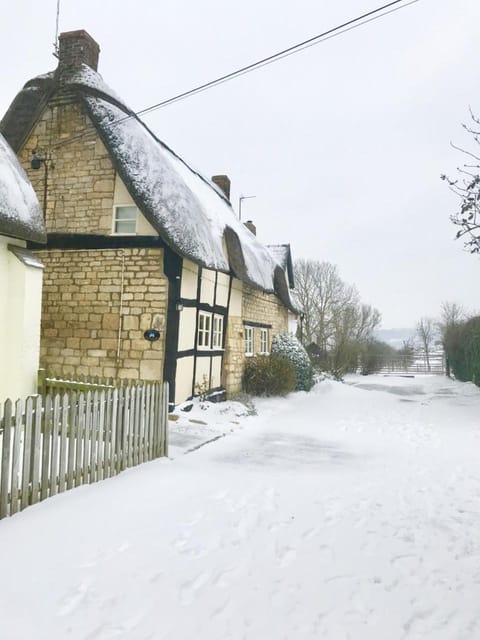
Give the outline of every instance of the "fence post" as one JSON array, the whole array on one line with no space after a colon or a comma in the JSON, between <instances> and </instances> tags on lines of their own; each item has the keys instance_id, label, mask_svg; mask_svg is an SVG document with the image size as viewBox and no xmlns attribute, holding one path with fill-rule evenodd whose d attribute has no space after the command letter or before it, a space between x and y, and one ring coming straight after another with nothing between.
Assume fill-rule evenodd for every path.
<instances>
[{"instance_id":1,"label":"fence post","mask_svg":"<svg viewBox=\"0 0 480 640\"><path fill-rule=\"evenodd\" d=\"M37 379L37 393L43 396L47 395L46 394L46 377L47 377L45 369L42 368L38 370Z\"/></svg>"}]
</instances>

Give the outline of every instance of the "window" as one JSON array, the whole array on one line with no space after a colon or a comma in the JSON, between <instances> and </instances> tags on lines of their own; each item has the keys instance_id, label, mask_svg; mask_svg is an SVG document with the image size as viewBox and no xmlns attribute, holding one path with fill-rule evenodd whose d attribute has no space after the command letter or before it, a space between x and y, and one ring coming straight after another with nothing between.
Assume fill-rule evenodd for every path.
<instances>
[{"instance_id":1,"label":"window","mask_svg":"<svg viewBox=\"0 0 480 640\"><path fill-rule=\"evenodd\" d=\"M269 354L268 332L268 328L261 328L260 333L260 354L265 355Z\"/></svg>"},{"instance_id":2,"label":"window","mask_svg":"<svg viewBox=\"0 0 480 640\"><path fill-rule=\"evenodd\" d=\"M113 229L113 233L120 234L136 234L137 218L137 207L133 205L128 206L116 206L114 210Z\"/></svg>"},{"instance_id":3,"label":"window","mask_svg":"<svg viewBox=\"0 0 480 640\"><path fill-rule=\"evenodd\" d=\"M223 347L223 316L214 316L213 321L213 348L222 349Z\"/></svg>"},{"instance_id":4,"label":"window","mask_svg":"<svg viewBox=\"0 0 480 640\"><path fill-rule=\"evenodd\" d=\"M253 355L253 349L254 331L253 327L247 326L246 325L244 329L245 347L245 355Z\"/></svg>"},{"instance_id":5,"label":"window","mask_svg":"<svg viewBox=\"0 0 480 640\"><path fill-rule=\"evenodd\" d=\"M197 347L210 348L211 326L211 315L206 313L200 312L199 315L198 333L197 340Z\"/></svg>"}]
</instances>

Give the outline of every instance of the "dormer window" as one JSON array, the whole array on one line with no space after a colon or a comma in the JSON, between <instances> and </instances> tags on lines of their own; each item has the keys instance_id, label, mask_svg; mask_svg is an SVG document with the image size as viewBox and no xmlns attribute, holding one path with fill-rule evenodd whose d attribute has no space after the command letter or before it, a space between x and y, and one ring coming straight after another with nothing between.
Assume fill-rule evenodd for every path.
<instances>
[{"instance_id":1,"label":"dormer window","mask_svg":"<svg viewBox=\"0 0 480 640\"><path fill-rule=\"evenodd\" d=\"M126 206L117 206L114 208L113 223L113 233L116 234L135 235L137 228L137 215L138 211L136 206L132 205Z\"/></svg>"}]
</instances>

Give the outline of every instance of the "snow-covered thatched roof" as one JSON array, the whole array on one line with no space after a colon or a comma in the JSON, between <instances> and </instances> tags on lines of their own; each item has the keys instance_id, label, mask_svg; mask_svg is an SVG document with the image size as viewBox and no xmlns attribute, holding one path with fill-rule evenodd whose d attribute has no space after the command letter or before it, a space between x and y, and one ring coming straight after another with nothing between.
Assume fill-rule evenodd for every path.
<instances>
[{"instance_id":1,"label":"snow-covered thatched roof","mask_svg":"<svg viewBox=\"0 0 480 640\"><path fill-rule=\"evenodd\" d=\"M0 133L0 235L39 242L45 242L45 232L42 211L34 190L29 181L15 154L6 141Z\"/></svg>"},{"instance_id":2,"label":"snow-covered thatched roof","mask_svg":"<svg viewBox=\"0 0 480 640\"><path fill-rule=\"evenodd\" d=\"M205 267L233 274L242 281L268 292L275 292L287 307L292 307L289 294L288 268L274 257L238 219L228 200L212 182L193 169L150 131L147 127L106 84L100 74L84 63L57 83L56 74L46 74L30 81L18 95L0 124L0 128L18 151L34 125L45 102L57 91L74 91L83 103L118 172L135 203L163 240L177 253Z\"/></svg>"}]
</instances>

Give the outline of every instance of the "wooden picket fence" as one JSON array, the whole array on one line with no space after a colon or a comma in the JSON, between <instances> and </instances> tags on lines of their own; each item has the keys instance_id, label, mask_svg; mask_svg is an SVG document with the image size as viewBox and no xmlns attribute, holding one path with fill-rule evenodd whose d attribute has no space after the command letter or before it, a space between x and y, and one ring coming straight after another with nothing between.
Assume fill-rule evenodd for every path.
<instances>
[{"instance_id":1,"label":"wooden picket fence","mask_svg":"<svg viewBox=\"0 0 480 640\"><path fill-rule=\"evenodd\" d=\"M125 469L168 454L168 383L150 383L77 393L76 391L28 397L25 403L19 399L15 404L8 399L0 409L0 519L56 494L87 483L93 483L115 475Z\"/></svg>"}]
</instances>

